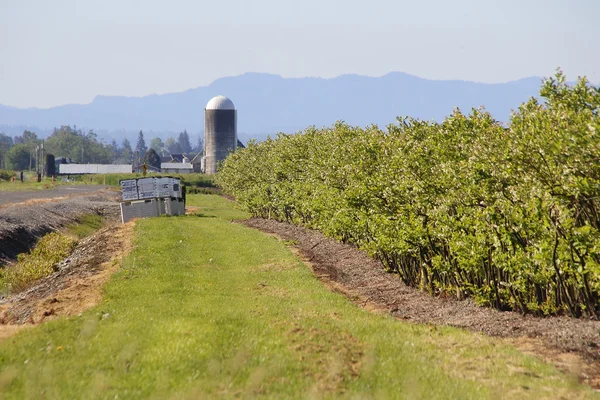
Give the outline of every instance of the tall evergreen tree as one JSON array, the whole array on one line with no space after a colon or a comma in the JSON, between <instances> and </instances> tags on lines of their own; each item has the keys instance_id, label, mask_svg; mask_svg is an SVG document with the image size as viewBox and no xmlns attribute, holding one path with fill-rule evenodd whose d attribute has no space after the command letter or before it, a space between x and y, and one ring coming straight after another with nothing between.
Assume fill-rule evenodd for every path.
<instances>
[{"instance_id":1,"label":"tall evergreen tree","mask_svg":"<svg viewBox=\"0 0 600 400\"><path fill-rule=\"evenodd\" d=\"M140 130L138 136L136 147L135 146L135 151L138 152L140 158L143 158L146 153L148 149L145 143L144 136L142 130Z\"/></svg>"},{"instance_id":2,"label":"tall evergreen tree","mask_svg":"<svg viewBox=\"0 0 600 400\"><path fill-rule=\"evenodd\" d=\"M186 154L191 153L192 149L189 136L186 130L185 130L179 134L178 141L179 147L181 148L181 152Z\"/></svg>"},{"instance_id":3,"label":"tall evergreen tree","mask_svg":"<svg viewBox=\"0 0 600 400\"><path fill-rule=\"evenodd\" d=\"M115 139L113 138L108 148L110 152L110 162L113 163L117 163L117 161L120 155L119 148Z\"/></svg>"},{"instance_id":4,"label":"tall evergreen tree","mask_svg":"<svg viewBox=\"0 0 600 400\"><path fill-rule=\"evenodd\" d=\"M160 154L162 151L164 147L164 143L162 141L160 137L155 137L151 140L150 144L150 148L155 150L156 152Z\"/></svg>"},{"instance_id":5,"label":"tall evergreen tree","mask_svg":"<svg viewBox=\"0 0 600 400\"><path fill-rule=\"evenodd\" d=\"M200 134L198 135L198 139L196 144L197 145L193 147L192 151L197 154L200 153L200 154L204 154L204 139L202 134Z\"/></svg>"},{"instance_id":6,"label":"tall evergreen tree","mask_svg":"<svg viewBox=\"0 0 600 400\"><path fill-rule=\"evenodd\" d=\"M165 141L164 145L167 150L170 154L179 153L183 152L178 142L174 138L170 137Z\"/></svg>"},{"instance_id":7,"label":"tall evergreen tree","mask_svg":"<svg viewBox=\"0 0 600 400\"><path fill-rule=\"evenodd\" d=\"M157 153L153 148L150 148L146 153L144 157L143 162L147 165L151 166L157 169L160 169L161 165L161 161L160 157Z\"/></svg>"},{"instance_id":8,"label":"tall evergreen tree","mask_svg":"<svg viewBox=\"0 0 600 400\"><path fill-rule=\"evenodd\" d=\"M122 142L121 159L127 163L130 163L132 159L132 150L131 145L128 139L126 137Z\"/></svg>"}]
</instances>

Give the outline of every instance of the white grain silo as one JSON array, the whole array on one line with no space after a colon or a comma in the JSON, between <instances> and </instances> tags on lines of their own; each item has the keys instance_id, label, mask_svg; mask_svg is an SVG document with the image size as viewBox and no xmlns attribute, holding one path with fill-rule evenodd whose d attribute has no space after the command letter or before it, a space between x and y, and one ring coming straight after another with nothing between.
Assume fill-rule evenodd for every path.
<instances>
[{"instance_id":1,"label":"white grain silo","mask_svg":"<svg viewBox=\"0 0 600 400\"><path fill-rule=\"evenodd\" d=\"M237 146L237 114L233 102L225 96L220 95L211 99L207 104L205 110L205 138L204 142L205 148L204 171L207 174L213 174L217 172L217 166L218 162L224 160L230 152L235 151Z\"/></svg>"}]
</instances>

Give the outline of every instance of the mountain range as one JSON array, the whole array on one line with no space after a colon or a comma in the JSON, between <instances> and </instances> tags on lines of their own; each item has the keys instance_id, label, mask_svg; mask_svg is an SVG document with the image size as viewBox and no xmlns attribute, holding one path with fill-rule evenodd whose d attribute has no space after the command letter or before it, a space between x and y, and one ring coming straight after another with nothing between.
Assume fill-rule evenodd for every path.
<instances>
[{"instance_id":1,"label":"mountain range","mask_svg":"<svg viewBox=\"0 0 600 400\"><path fill-rule=\"evenodd\" d=\"M329 126L339 119L356 126L375 124L382 126L395 122L397 116L409 116L427 120L441 120L457 107L464 111L483 105L498 120L505 122L509 119L510 112L532 96L537 96L542 80L538 77L530 77L506 83L491 84L454 80L429 80L399 72L392 72L380 77L371 77L356 75L344 75L334 78L286 78L276 75L260 73L247 73L239 76L220 78L209 85L188 90L183 92L139 97L111 96L97 96L90 104L71 104L44 109L34 108L24 109L0 105L0 127L27 126L46 131L62 125L70 125L107 133L108 138L116 136L115 132L179 132L185 129L189 132L203 132L203 110L209 99L220 94L230 97L238 111L238 129L241 139L256 138L260 140L279 132L292 133L312 125Z\"/></svg>"}]
</instances>

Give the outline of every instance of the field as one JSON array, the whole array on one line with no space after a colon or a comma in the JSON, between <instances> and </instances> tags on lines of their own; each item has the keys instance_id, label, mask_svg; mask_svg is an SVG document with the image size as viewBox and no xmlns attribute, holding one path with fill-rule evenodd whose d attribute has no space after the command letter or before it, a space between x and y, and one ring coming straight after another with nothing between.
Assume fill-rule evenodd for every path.
<instances>
[{"instance_id":1,"label":"field","mask_svg":"<svg viewBox=\"0 0 600 400\"><path fill-rule=\"evenodd\" d=\"M53 320L0 342L0 390L3 398L255 398L593 398L595 393L570 377L498 340L453 328L405 323L386 315L361 309L340 294L329 291L288 247L290 243L229 221L248 217L229 201L217 196L191 195L187 205L199 207L192 216L140 220L136 223L132 251L105 287L103 300L95 307L79 315Z\"/></svg>"},{"instance_id":2,"label":"field","mask_svg":"<svg viewBox=\"0 0 600 400\"><path fill-rule=\"evenodd\" d=\"M181 176L188 188L189 215L101 226L103 217L117 217L116 193L97 189L136 175L104 175L75 177L79 187L53 182L0 182L0 259L8 263L3 275L6 297L0 298L0 339L0 380L1 398L588 398L599 397L590 387L600 388L600 218L598 152L600 93L582 78L572 87L560 71L539 90L544 103L533 99L519 107L505 126L481 108L466 114L457 109L441 123L404 117L383 130L376 126L355 127L339 122L329 128L315 128L254 143L228 157L217 176L219 190L208 176L197 174ZM59 263L49 261L58 246L37 240L49 232L70 227L75 237L65 246L75 250ZM222 189L237 199L237 204L212 194ZM31 256L17 255L32 249Z\"/></svg>"},{"instance_id":3,"label":"field","mask_svg":"<svg viewBox=\"0 0 600 400\"><path fill-rule=\"evenodd\" d=\"M67 183L57 179L53 182L51 178L43 178L41 182L37 182L34 172L27 172L24 177L24 181L20 183L18 172L14 171L4 171L6 175L2 175L7 179L0 179L0 192L24 191L41 190L45 190L52 189L59 185ZM15 176L17 178L13 183L11 180L11 176Z\"/></svg>"}]
</instances>

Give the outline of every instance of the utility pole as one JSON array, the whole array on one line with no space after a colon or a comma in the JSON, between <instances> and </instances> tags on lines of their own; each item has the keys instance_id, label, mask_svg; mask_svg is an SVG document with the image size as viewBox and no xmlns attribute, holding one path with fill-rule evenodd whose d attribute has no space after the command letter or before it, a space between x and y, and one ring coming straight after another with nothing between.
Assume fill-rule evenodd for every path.
<instances>
[{"instance_id":1,"label":"utility pole","mask_svg":"<svg viewBox=\"0 0 600 400\"><path fill-rule=\"evenodd\" d=\"M36 161L36 178L37 182L40 182L40 176L41 178L40 169L40 162L41 154L39 153L43 152L43 143L42 141L42 145L36 145L36 155L35 153Z\"/></svg>"},{"instance_id":2,"label":"utility pole","mask_svg":"<svg viewBox=\"0 0 600 400\"><path fill-rule=\"evenodd\" d=\"M39 151L40 145L38 144L35 149L35 158L36 174L36 176L39 171Z\"/></svg>"},{"instance_id":3,"label":"utility pole","mask_svg":"<svg viewBox=\"0 0 600 400\"><path fill-rule=\"evenodd\" d=\"M47 173L45 159L45 154L44 147L45 142L46 141L42 140L41 150L42 168L42 176L44 176L45 177Z\"/></svg>"}]
</instances>

